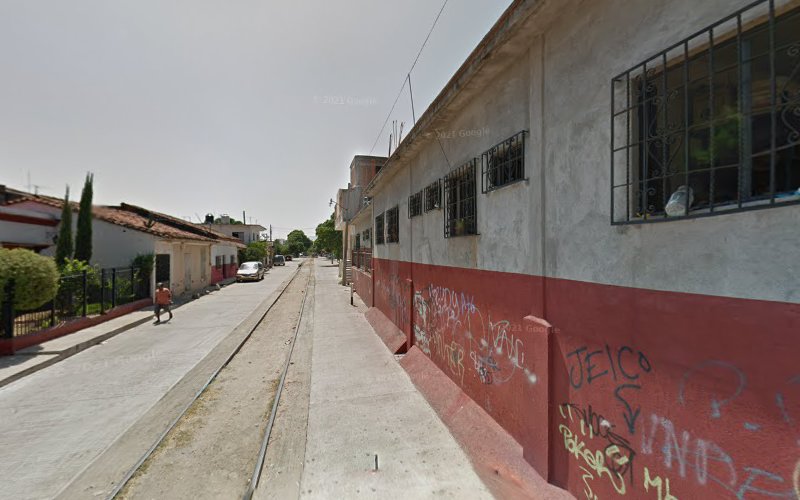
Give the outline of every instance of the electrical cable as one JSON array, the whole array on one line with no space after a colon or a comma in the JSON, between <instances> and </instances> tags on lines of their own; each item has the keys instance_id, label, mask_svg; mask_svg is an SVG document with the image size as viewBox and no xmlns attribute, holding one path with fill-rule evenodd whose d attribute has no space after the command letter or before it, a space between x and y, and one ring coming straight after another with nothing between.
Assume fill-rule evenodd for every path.
<instances>
[{"instance_id":1,"label":"electrical cable","mask_svg":"<svg viewBox=\"0 0 800 500\"><path fill-rule=\"evenodd\" d=\"M386 126L406 85L410 80L410 75L417 63L430 37L436 26L441 15L449 0L445 0L434 21L413 63L407 73L407 77L404 79L403 83L385 120L380 130L370 151L370 154L372 154L380 139L381 135L385 129Z\"/></svg>"}]
</instances>

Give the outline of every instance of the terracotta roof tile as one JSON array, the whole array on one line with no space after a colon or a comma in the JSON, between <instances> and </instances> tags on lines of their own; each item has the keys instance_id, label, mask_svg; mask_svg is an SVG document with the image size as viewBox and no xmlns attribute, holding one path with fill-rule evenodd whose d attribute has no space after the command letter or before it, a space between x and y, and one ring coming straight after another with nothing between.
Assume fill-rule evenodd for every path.
<instances>
[{"instance_id":1,"label":"terracotta roof tile","mask_svg":"<svg viewBox=\"0 0 800 500\"><path fill-rule=\"evenodd\" d=\"M93 216L97 219L113 224L167 239L188 240L207 242L211 243L222 241L234 244L238 247L246 247L241 241L205 227L171 216L124 203L119 206L102 206L96 205L92 207ZM39 196L31 195L9 201L5 205L12 205L30 201L39 203L59 209L63 207L63 200L47 196L37 195ZM69 202L73 209L77 211L79 207L78 202Z\"/></svg>"}]
</instances>

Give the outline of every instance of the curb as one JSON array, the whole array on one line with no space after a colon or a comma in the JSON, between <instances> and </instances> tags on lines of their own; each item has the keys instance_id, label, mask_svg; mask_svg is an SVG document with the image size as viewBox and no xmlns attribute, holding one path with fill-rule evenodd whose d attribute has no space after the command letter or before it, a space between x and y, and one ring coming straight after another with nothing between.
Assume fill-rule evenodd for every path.
<instances>
[{"instance_id":1,"label":"curb","mask_svg":"<svg viewBox=\"0 0 800 500\"><path fill-rule=\"evenodd\" d=\"M156 315L152 314L146 317L115 329L111 331L88 340L84 341L62 351L41 351L34 355L53 354L59 354L55 357L44 361L38 364L14 374L4 379L0 380L0 388L52 365L62 361L78 353L136 327L140 326L152 320ZM202 294L197 298L191 298L183 302L173 305L172 309L178 309L184 305L204 297L209 294ZM138 310L130 312L136 312L153 306L146 306ZM227 283L221 286L227 286L232 283Z\"/></svg>"},{"instance_id":2,"label":"curb","mask_svg":"<svg viewBox=\"0 0 800 500\"><path fill-rule=\"evenodd\" d=\"M77 344L63 351L59 351L57 356L42 362L29 368L14 374L4 379L0 380L0 387L2 387L70 357L91 347L107 340L117 335L150 321L153 317L152 315L120 327L104 334ZM53 354L53 351L41 351L35 355L48 354Z\"/></svg>"}]
</instances>

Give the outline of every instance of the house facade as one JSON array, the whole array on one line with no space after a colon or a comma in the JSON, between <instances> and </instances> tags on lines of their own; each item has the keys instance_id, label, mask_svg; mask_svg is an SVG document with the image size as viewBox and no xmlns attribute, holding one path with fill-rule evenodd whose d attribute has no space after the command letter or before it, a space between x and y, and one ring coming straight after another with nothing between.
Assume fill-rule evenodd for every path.
<instances>
[{"instance_id":1,"label":"house facade","mask_svg":"<svg viewBox=\"0 0 800 500\"><path fill-rule=\"evenodd\" d=\"M800 191L800 6L797 1L675 0L514 1L362 192L371 201L352 217L350 237L371 248L371 269L353 271L356 291L407 336L409 349L419 349L521 444L524 456L545 479L583 498L800 498L800 284Z\"/></svg>"},{"instance_id":2,"label":"house facade","mask_svg":"<svg viewBox=\"0 0 800 500\"><path fill-rule=\"evenodd\" d=\"M167 282L176 295L195 293L210 285L235 276L237 251L244 246L241 242L198 225L164 214L125 203L118 206L92 206L92 264L102 268L126 268L137 255L151 254L155 255L155 271L153 277L153 286L157 282ZM53 256L55 252L54 238L57 234L63 201L56 198L32 195L10 201L4 206L0 206L0 214L13 211L34 214L41 219L55 222L50 228L50 246L41 249L40 253ZM7 226L0 215L0 233ZM73 219L73 236L77 229L77 215ZM39 227L29 221L25 224L28 229ZM73 202L73 211L78 212L78 205Z\"/></svg>"}]
</instances>

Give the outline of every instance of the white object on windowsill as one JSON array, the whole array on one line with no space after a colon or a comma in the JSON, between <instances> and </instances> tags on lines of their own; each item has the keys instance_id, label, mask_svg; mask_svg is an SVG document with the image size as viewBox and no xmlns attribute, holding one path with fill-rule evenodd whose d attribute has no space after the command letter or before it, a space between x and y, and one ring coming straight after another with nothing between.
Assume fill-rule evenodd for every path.
<instances>
[{"instance_id":1,"label":"white object on windowsill","mask_svg":"<svg viewBox=\"0 0 800 500\"><path fill-rule=\"evenodd\" d=\"M665 207L665 211L668 216L675 217L685 215L694 201L694 195L693 190L689 187L682 185L674 192L672 194Z\"/></svg>"}]
</instances>

